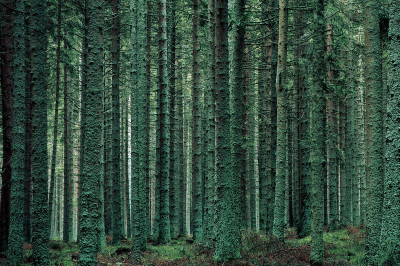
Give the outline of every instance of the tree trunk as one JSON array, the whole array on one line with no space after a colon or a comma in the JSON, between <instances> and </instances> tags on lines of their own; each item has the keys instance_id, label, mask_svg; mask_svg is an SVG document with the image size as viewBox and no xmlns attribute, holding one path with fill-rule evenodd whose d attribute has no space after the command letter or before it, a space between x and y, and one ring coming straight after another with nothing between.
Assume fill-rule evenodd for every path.
<instances>
[{"instance_id":1,"label":"tree trunk","mask_svg":"<svg viewBox=\"0 0 400 266\"><path fill-rule=\"evenodd\" d=\"M310 88L310 139L311 137L310 148L311 178L311 242L310 265L322 265L324 261L324 248L323 237L324 215L324 181L325 177L324 170L325 159L324 142L324 127L326 118L325 113L326 105L324 92L325 54L325 40L326 25L324 15L324 0L316 0L313 12L314 19L312 28L315 35L315 39L313 43L312 66L312 85Z\"/></svg>"},{"instance_id":2,"label":"tree trunk","mask_svg":"<svg viewBox=\"0 0 400 266\"><path fill-rule=\"evenodd\" d=\"M333 59L334 53L333 49L335 48L334 43L334 34L332 24L328 23L327 29L327 52L329 57L328 66L328 80L330 89L328 93L327 102L327 166L327 178L329 194L328 196L329 216L328 222L330 230L334 230L337 228L339 220L338 211L338 190L337 183L338 185L337 162L337 141L338 137L337 126L337 112L336 108L337 104L337 97L334 86L336 78L336 74L334 70Z\"/></svg>"},{"instance_id":3,"label":"tree trunk","mask_svg":"<svg viewBox=\"0 0 400 266\"><path fill-rule=\"evenodd\" d=\"M32 214L32 228L36 229L32 231L33 256L37 265L45 265L49 264L49 234L50 226L49 222L48 189L48 163L47 140L47 123L47 70L46 61L47 39L47 33L45 20L46 16L46 1L36 0L32 2L32 55L33 53L32 62L33 76L32 80L33 84L32 101L33 107L32 128L32 169L33 191Z\"/></svg>"},{"instance_id":4,"label":"tree trunk","mask_svg":"<svg viewBox=\"0 0 400 266\"><path fill-rule=\"evenodd\" d=\"M7 264L12 265L23 265L24 261L24 249L23 251L24 236L23 225L24 221L21 217L23 213L24 197L25 165L22 163L25 158L25 103L26 79L25 56L25 23L24 18L25 4L25 0L16 1L16 8L19 12L15 12L14 23L14 31L13 36L14 42L13 75L14 81L13 100L12 107L13 113L12 144L13 150L11 164L11 190L10 213L10 225L7 254Z\"/></svg>"},{"instance_id":5,"label":"tree trunk","mask_svg":"<svg viewBox=\"0 0 400 266\"><path fill-rule=\"evenodd\" d=\"M276 81L277 93L277 135L276 162L276 175L275 198L274 212L273 233L278 239L283 240L285 225L285 195L286 181L288 172L287 167L287 97L286 71L287 67L287 43L288 17L287 0L279 0L279 29L278 52L278 60Z\"/></svg>"},{"instance_id":6,"label":"tree trunk","mask_svg":"<svg viewBox=\"0 0 400 266\"><path fill-rule=\"evenodd\" d=\"M218 216L216 225L217 227L217 237L214 256L215 260L224 262L240 257L240 202L240 174L232 172L231 165L230 134L230 118L229 103L230 91L229 87L228 36L228 0L215 0L215 51L216 73L215 77L216 101L216 158L217 164L216 169L218 206L217 204ZM237 9L242 7L237 4L233 6Z\"/></svg>"},{"instance_id":7,"label":"tree trunk","mask_svg":"<svg viewBox=\"0 0 400 266\"><path fill-rule=\"evenodd\" d=\"M396 260L399 253L399 249L398 244L400 240L400 225L398 222L400 218L400 200L398 193L400 186L400 181L398 177L398 170L400 166L400 160L397 155L400 142L398 138L398 122L400 118L400 110L398 104L400 100L400 74L398 68L398 64L400 57L400 14L397 9L400 5L400 0L391 1L390 8L390 16L389 35L391 40L389 50L388 83L388 95L390 95L387 100L386 128L385 175L384 189L385 193L384 198L381 241L380 253L386 255L386 261L382 264L387 264Z\"/></svg>"},{"instance_id":8,"label":"tree trunk","mask_svg":"<svg viewBox=\"0 0 400 266\"><path fill-rule=\"evenodd\" d=\"M159 140L158 153L158 158L160 166L159 170L157 174L157 179L159 183L159 232L158 243L165 244L171 240L170 227L169 196L169 185L170 181L169 170L170 165L169 134L169 100L167 58L167 16L166 12L167 2L166 0L161 0L159 3L159 38L158 42L159 64L158 68L159 86L158 90L159 112L159 123L158 136Z\"/></svg>"},{"instance_id":9,"label":"tree trunk","mask_svg":"<svg viewBox=\"0 0 400 266\"><path fill-rule=\"evenodd\" d=\"M366 117L365 121L366 129L365 141L366 145L366 174L367 196L367 215L366 264L376 264L377 255L380 245L380 239L382 212L383 196L383 167L384 163L383 158L383 102L382 98L383 94L382 77L382 62L381 58L382 54L380 32L380 1L367 0L365 3L364 15L365 19L365 51L366 55L365 60L366 67L365 70L365 95Z\"/></svg>"},{"instance_id":10,"label":"tree trunk","mask_svg":"<svg viewBox=\"0 0 400 266\"><path fill-rule=\"evenodd\" d=\"M12 51L13 45L13 12L11 11L14 7L13 1L5 1L1 7L1 20L0 51L1 67L0 76L2 99L2 131L3 143L2 177L1 197L0 216L0 250L6 250L8 240L10 221L10 204L11 182L11 155L12 149L11 145L12 139L12 104L13 86L14 88L12 67L13 61L13 55Z\"/></svg>"},{"instance_id":11,"label":"tree trunk","mask_svg":"<svg viewBox=\"0 0 400 266\"><path fill-rule=\"evenodd\" d=\"M101 167L100 163L101 155L101 117L102 95L103 91L102 84L102 46L101 42L102 20L102 1L87 0L88 9L87 14L90 19L88 24L87 33L87 43L88 47L87 54L87 61L85 66L87 73L87 85L84 105L85 109L83 124L84 124L83 147L83 164L80 182L79 209L80 216L79 225L79 258L80 264L97 264L96 254L98 250L98 238L99 200L99 185L101 173Z\"/></svg>"},{"instance_id":12,"label":"tree trunk","mask_svg":"<svg viewBox=\"0 0 400 266\"><path fill-rule=\"evenodd\" d=\"M120 161L120 106L119 83L120 45L120 13L119 8L120 0L112 0L112 11L113 15L112 24L112 42L111 46L112 66L112 165L113 211L112 218L113 216L112 229L113 234L112 241L114 245L118 244L122 238L122 219L121 188Z\"/></svg>"},{"instance_id":13,"label":"tree trunk","mask_svg":"<svg viewBox=\"0 0 400 266\"><path fill-rule=\"evenodd\" d=\"M61 43L61 24L62 20L61 15L62 2L63 1L59 0L57 7L57 38L56 61L56 85L55 106L53 132L53 142L51 160L50 184L49 197L49 217L51 225L50 235L53 240L55 236L55 223L52 223L57 214L52 212L54 208L56 211L56 199L54 199L54 192L56 189L55 182L56 184L56 176L55 172L57 155L58 135L58 116L60 92L60 65Z\"/></svg>"}]
</instances>

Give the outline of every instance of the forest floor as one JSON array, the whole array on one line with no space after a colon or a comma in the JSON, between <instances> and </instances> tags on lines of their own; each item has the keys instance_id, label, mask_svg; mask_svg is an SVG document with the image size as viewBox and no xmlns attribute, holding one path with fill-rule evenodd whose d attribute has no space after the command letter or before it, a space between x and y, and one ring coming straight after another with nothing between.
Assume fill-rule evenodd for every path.
<instances>
[{"instance_id":1,"label":"forest floor","mask_svg":"<svg viewBox=\"0 0 400 266\"><path fill-rule=\"evenodd\" d=\"M152 245L150 242L147 249L143 254L141 264L131 255L131 241L124 241L118 246L109 246L106 253L98 255L98 259L99 265L194 265L202 266L207 265L219 265L213 261L213 250L192 242L191 239L183 239L173 240L170 244L164 245ZM242 258L223 265L308 265L311 237L299 238L294 230L289 229L286 233L285 242L281 242L270 236L253 232L244 232L242 235ZM325 265L358 265L362 264L364 256L365 232L364 228L349 227L340 230L329 232L324 232L325 250ZM51 241L51 259L52 265L76 265L79 257L77 244L66 244L60 241ZM25 265L32 265L32 252L31 245L27 244L24 246L25 252ZM0 254L0 266L5 262L4 254Z\"/></svg>"}]
</instances>

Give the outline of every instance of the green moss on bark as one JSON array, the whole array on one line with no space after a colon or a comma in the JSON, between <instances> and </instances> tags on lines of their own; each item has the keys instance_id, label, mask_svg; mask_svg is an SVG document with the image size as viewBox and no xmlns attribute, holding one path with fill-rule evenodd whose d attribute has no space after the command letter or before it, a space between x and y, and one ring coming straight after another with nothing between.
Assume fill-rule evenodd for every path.
<instances>
[{"instance_id":1,"label":"green moss on bark","mask_svg":"<svg viewBox=\"0 0 400 266\"><path fill-rule=\"evenodd\" d=\"M215 0L215 24L216 30L215 39L216 77L215 75L216 103L216 160L217 164L216 168L217 184L217 204L218 216L216 225L217 229L217 235L214 258L218 261L227 261L240 257L240 214L240 174L232 172L231 163L230 135L229 80L228 45L228 0Z\"/></svg>"},{"instance_id":2,"label":"green moss on bark","mask_svg":"<svg viewBox=\"0 0 400 266\"><path fill-rule=\"evenodd\" d=\"M46 16L46 1L36 0L32 2L32 37L31 41L33 58L32 59L33 78L32 79L33 92L32 142L32 169L33 191L32 214L32 234L33 256L37 265L45 265L49 264L49 232L50 226L48 216L48 196L47 192L48 178L48 163L47 138L42 136L47 136L47 67L46 60L47 39Z\"/></svg>"},{"instance_id":3,"label":"green moss on bark","mask_svg":"<svg viewBox=\"0 0 400 266\"><path fill-rule=\"evenodd\" d=\"M365 93L366 119L365 117L366 129L365 139L366 147L366 174L367 202L366 206L367 218L366 224L367 228L366 249L366 264L375 264L380 245L380 240L383 198L383 167L384 163L383 158L383 108L382 63L382 53L380 33L380 15L381 1L377 0L368 0L364 2L365 50Z\"/></svg>"},{"instance_id":4,"label":"green moss on bark","mask_svg":"<svg viewBox=\"0 0 400 266\"><path fill-rule=\"evenodd\" d=\"M85 100L85 114L83 122L84 126L83 145L83 157L82 174L80 178L79 213L79 265L96 265L97 262L96 255L98 248L98 234L99 186L101 171L101 135L102 123L101 116L102 96L103 90L102 85L102 61L101 52L100 33L102 26L101 10L103 2L101 1L88 0L88 17L90 18L88 26L87 34L88 49L86 70L87 72L87 86Z\"/></svg>"},{"instance_id":5,"label":"green moss on bark","mask_svg":"<svg viewBox=\"0 0 400 266\"><path fill-rule=\"evenodd\" d=\"M316 0L314 4L313 15L313 22L312 27L314 35L312 45L313 50L312 57L312 85L310 89L310 151L311 179L311 235L312 239L311 244L310 265L322 265L324 258L323 227L324 225L324 167L325 161L324 152L324 143L325 139L324 132L325 110L326 106L324 93L325 87L324 81L325 71L325 39L326 25L324 15L324 0Z\"/></svg>"},{"instance_id":6,"label":"green moss on bark","mask_svg":"<svg viewBox=\"0 0 400 266\"><path fill-rule=\"evenodd\" d=\"M25 166L23 163L25 156L25 90L26 84L25 51L25 24L24 20L25 4L25 0L17 0L15 6L16 10L14 18L14 32L13 36L14 42L14 69L13 112L12 145L11 178L10 225L8 241L7 260L7 265L22 265L24 262L23 245L24 241L23 222L23 214L24 196Z\"/></svg>"},{"instance_id":7,"label":"green moss on bark","mask_svg":"<svg viewBox=\"0 0 400 266\"><path fill-rule=\"evenodd\" d=\"M398 152L400 141L398 137L399 131L400 108L399 104L400 100L400 73L399 69L400 57L400 14L399 12L400 0L393 0L390 5L390 16L389 35L390 45L389 49L388 84L388 94L386 116L386 133L385 138L386 142L385 161L384 203L381 236L381 243L380 247L381 257L386 259L379 262L385 265L400 263L398 260L400 236L400 199L399 195L400 183L399 175L400 161L398 156Z\"/></svg>"}]
</instances>

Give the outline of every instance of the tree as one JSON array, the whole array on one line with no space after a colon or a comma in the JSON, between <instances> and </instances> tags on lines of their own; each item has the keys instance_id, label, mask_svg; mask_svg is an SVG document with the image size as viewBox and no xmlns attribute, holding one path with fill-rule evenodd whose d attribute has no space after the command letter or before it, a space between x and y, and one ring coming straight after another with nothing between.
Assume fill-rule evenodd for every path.
<instances>
[{"instance_id":1,"label":"tree","mask_svg":"<svg viewBox=\"0 0 400 266\"><path fill-rule=\"evenodd\" d=\"M170 179L169 174L169 132L169 99L168 80L167 57L167 19L166 10L167 4L166 0L161 0L159 3L159 16L158 49L159 57L158 74L159 78L158 83L158 99L159 113L158 120L159 125L158 132L158 142L159 142L157 159L160 165L157 174L157 179L159 190L155 192L159 194L159 231L158 242L163 244L167 243L171 240L170 227L169 198L169 183Z\"/></svg>"},{"instance_id":2,"label":"tree","mask_svg":"<svg viewBox=\"0 0 400 266\"><path fill-rule=\"evenodd\" d=\"M286 79L287 71L286 73L287 65L287 43L288 17L287 0L279 0L279 28L278 51L278 60L276 80L277 94L277 137L276 164L276 178L275 197L273 230L272 233L279 239L283 241L285 224L285 194L287 170L287 102L287 88Z\"/></svg>"},{"instance_id":3,"label":"tree","mask_svg":"<svg viewBox=\"0 0 400 266\"><path fill-rule=\"evenodd\" d=\"M324 152L324 130L325 110L326 106L324 93L325 87L324 81L325 71L325 38L326 26L324 14L325 5L323 0L315 0L313 10L313 25L312 27L314 35L312 45L313 52L312 55L312 67L311 71L312 85L310 88L310 141L311 186L311 235L312 239L311 244L310 265L322 265L324 260L323 225L324 227L324 165L325 161Z\"/></svg>"},{"instance_id":4,"label":"tree","mask_svg":"<svg viewBox=\"0 0 400 266\"><path fill-rule=\"evenodd\" d=\"M337 104L334 88L334 83L336 78L336 74L333 63L334 57L334 36L332 24L328 23L327 32L327 52L329 57L328 66L328 74L329 90L327 100L327 167L329 195L329 225L330 229L335 229L338 225L339 220L338 209L338 201L337 186L338 182L337 167L337 139L338 135L337 128L337 112L336 108Z\"/></svg>"},{"instance_id":5,"label":"tree","mask_svg":"<svg viewBox=\"0 0 400 266\"><path fill-rule=\"evenodd\" d=\"M13 76L14 83L13 98L13 116L14 118L12 132L12 150L11 173L10 231L9 231L7 255L7 261L8 265L20 265L24 263L24 256L23 247L24 239L23 224L24 220L21 218L23 213L24 197L25 165L21 163L25 158L25 95L26 79L25 56L25 23L24 19L25 5L25 0L16 1L14 21L14 32L13 37L14 41Z\"/></svg>"},{"instance_id":6,"label":"tree","mask_svg":"<svg viewBox=\"0 0 400 266\"><path fill-rule=\"evenodd\" d=\"M45 265L49 264L49 232L50 226L49 221L47 185L48 183L48 165L47 140L42 136L47 136L47 77L46 54L47 45L46 14L46 1L36 0L32 2L32 35L31 39L32 51L32 67L33 71L32 82L33 89L32 96L33 112L32 123L32 169L33 191L32 214L32 228L36 229L32 231L32 241L35 263L39 265Z\"/></svg>"},{"instance_id":7,"label":"tree","mask_svg":"<svg viewBox=\"0 0 400 266\"><path fill-rule=\"evenodd\" d=\"M50 179L49 202L49 217L51 229L50 234L54 239L56 232L55 228L56 226L56 220L52 217L56 217L56 213L53 213L53 208L57 213L56 207L54 196L55 188L56 177L55 173L57 152L58 138L59 134L58 129L59 109L60 87L60 74L61 70L60 68L61 42L61 30L62 16L61 18L62 1L58 0L57 9L57 34L56 63L56 83L55 87L56 92L55 99L54 115L53 136L53 143L50 166L51 165ZM54 221L54 224L51 223Z\"/></svg>"},{"instance_id":8,"label":"tree","mask_svg":"<svg viewBox=\"0 0 400 266\"><path fill-rule=\"evenodd\" d=\"M211 244L214 237L215 209L215 133L215 52L214 48L215 44L215 29L214 4L214 0L208 0L208 43L209 47L208 62L209 66L207 74L209 78L207 83L209 88L205 91L206 119L206 132L207 146L205 152L206 159L205 168L206 166L204 184L205 188L204 203L204 239L207 244Z\"/></svg>"},{"instance_id":9,"label":"tree","mask_svg":"<svg viewBox=\"0 0 400 266\"><path fill-rule=\"evenodd\" d=\"M96 258L98 238L97 239L98 225L98 204L99 192L98 190L101 172L101 165L100 161L101 155L101 123L102 89L101 42L100 44L101 17L102 1L87 0L87 13L89 20L87 31L87 44L88 44L86 69L87 75L87 85L85 99L85 114L83 122L84 126L83 139L83 158L82 173L80 181L79 210L80 214L79 221L79 246L80 254L79 261L80 265L92 265L96 264Z\"/></svg>"},{"instance_id":10,"label":"tree","mask_svg":"<svg viewBox=\"0 0 400 266\"><path fill-rule=\"evenodd\" d=\"M400 74L398 68L398 64L400 57L400 15L399 11L400 1L396 0L390 2L390 14L389 37L390 41L389 54L388 79L388 93L386 119L386 132L385 139L386 143L385 160L384 202L381 237L380 238L380 255L381 261L378 263L387 264L393 264L398 263L394 258L398 258L399 250L400 230L400 226L398 222L400 218L400 200L399 195L400 181L398 177L398 170L400 166L400 161L397 153L399 145L398 130L398 122L400 118L400 108L398 104L400 100ZM383 257L386 261L382 261Z\"/></svg>"},{"instance_id":11,"label":"tree","mask_svg":"<svg viewBox=\"0 0 400 266\"><path fill-rule=\"evenodd\" d=\"M203 186L204 186L202 178L202 136L201 111L200 92L201 94L200 81L199 54L199 41L198 31L199 23L199 11L198 0L193 0L193 15L192 19L193 29L192 42L193 40L193 65L192 63L193 77L192 99L193 105L192 111L193 121L192 149L193 153L192 170L192 195L193 205L192 218L193 236L197 241L201 241L203 233Z\"/></svg>"},{"instance_id":12,"label":"tree","mask_svg":"<svg viewBox=\"0 0 400 266\"><path fill-rule=\"evenodd\" d=\"M0 76L2 99L2 131L3 145L2 178L0 216L0 250L6 250L8 240L10 221L10 203L11 181L11 155L12 149L11 145L12 139L12 105L13 77L12 66L13 62L12 56L13 34L13 12L8 11L14 9L13 1L3 1L1 9L1 18L0 51L1 67Z\"/></svg>"},{"instance_id":13,"label":"tree","mask_svg":"<svg viewBox=\"0 0 400 266\"><path fill-rule=\"evenodd\" d=\"M230 67L231 69L230 84L232 88L231 93L231 106L232 110L231 119L231 136L232 158L232 173L240 176L240 182L241 188L240 193L240 201L241 207L240 218L241 227L246 228L247 215L246 206L247 197L246 192L247 180L247 168L245 142L246 142L246 134L245 93L244 71L243 64L245 57L244 58L245 34L245 24L246 20L245 13L245 0L240 0L233 3L232 12L232 17L233 21L232 26L232 37L230 44L231 54Z\"/></svg>"},{"instance_id":14,"label":"tree","mask_svg":"<svg viewBox=\"0 0 400 266\"><path fill-rule=\"evenodd\" d=\"M228 34L228 0L215 0L215 53L216 71L215 78L216 100L216 155L217 167L216 165L218 207L216 207L219 212L217 220L217 235L214 258L218 261L226 261L240 257L240 235L239 231L240 227L240 175L232 172L231 166L230 131L229 92ZM232 6L239 8L237 4Z\"/></svg>"},{"instance_id":15,"label":"tree","mask_svg":"<svg viewBox=\"0 0 400 266\"><path fill-rule=\"evenodd\" d=\"M175 135L176 128L176 102L177 97L176 88L176 53L177 43L176 10L177 8L170 3L167 12L167 16L169 17L168 24L168 33L169 49L168 56L169 74L170 108L170 166L169 171L170 181L170 217L171 237L175 239L178 235L178 212L179 196L180 190L178 189L179 179L179 172L176 171L177 153L176 133Z\"/></svg>"},{"instance_id":16,"label":"tree","mask_svg":"<svg viewBox=\"0 0 400 266\"><path fill-rule=\"evenodd\" d=\"M138 110L132 110L137 112L137 151L138 155L137 160L138 165L137 170L137 174L135 184L138 188L135 188L137 201L133 214L135 226L133 231L134 235L133 239L134 241L133 246L134 252L138 253L146 247L147 234L146 229L148 227L146 217L146 206L148 205L146 195L146 172L147 168L146 163L146 124L145 122L147 114L142 110L146 110L146 92L147 88L146 83L146 55L145 51L146 45L146 27L147 11L146 0L138 0L136 18L132 18L137 20L137 30L136 34L137 42L136 46L137 52L137 87L132 89L137 91L135 99L137 102L133 105L137 105Z\"/></svg>"},{"instance_id":17,"label":"tree","mask_svg":"<svg viewBox=\"0 0 400 266\"><path fill-rule=\"evenodd\" d=\"M63 240L66 242L72 242L73 228L73 146L72 125L71 121L72 119L71 102L70 97L72 96L72 92L69 89L70 84L68 81L68 70L67 63L68 62L64 61L64 203L63 210L64 208ZM64 41L64 49L70 49L65 40Z\"/></svg>"},{"instance_id":18,"label":"tree","mask_svg":"<svg viewBox=\"0 0 400 266\"><path fill-rule=\"evenodd\" d=\"M118 244L122 238L122 234L121 195L121 190L120 192L121 184L120 161L120 147L121 143L120 132L120 101L119 86L120 78L119 80L120 50L120 12L119 10L120 0L113 0L112 3L112 44L111 48L112 62L112 177L113 199L113 211L112 215L113 219L112 225L113 239L112 237L113 244Z\"/></svg>"},{"instance_id":19,"label":"tree","mask_svg":"<svg viewBox=\"0 0 400 266\"><path fill-rule=\"evenodd\" d=\"M366 255L365 259L367 264L375 264L380 244L381 221L382 215L383 193L383 167L384 163L383 158L383 102L382 98L383 94L382 81L382 61L381 59L382 53L380 33L380 9L381 1L373 1L369 0L364 2L364 19L365 33L365 94L366 100L365 104L366 108L365 120L366 130L365 134L366 156L366 161L367 209L367 219L366 224L367 228L366 247Z\"/></svg>"}]
</instances>

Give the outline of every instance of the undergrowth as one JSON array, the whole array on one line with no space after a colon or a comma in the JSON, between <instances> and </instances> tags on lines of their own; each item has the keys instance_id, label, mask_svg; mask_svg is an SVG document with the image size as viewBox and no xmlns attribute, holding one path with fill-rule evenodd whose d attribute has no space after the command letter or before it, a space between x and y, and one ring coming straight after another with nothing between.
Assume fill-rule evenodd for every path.
<instances>
[{"instance_id":1,"label":"undergrowth","mask_svg":"<svg viewBox=\"0 0 400 266\"><path fill-rule=\"evenodd\" d=\"M166 245L156 245L149 243L146 250L142 254L140 261L132 254L131 250L132 242L127 240L122 242L117 246L108 246L106 251L98 255L98 259L99 265L190 265L196 266L215 265L221 265L214 262L213 257L213 249L200 243L195 243L189 238L179 238ZM242 231L242 243L241 258L224 265L296 265L301 266L309 264L310 245L311 237L309 236L300 239L297 235L295 229L288 229L285 234L285 241L281 242L273 236L262 233L251 231ZM324 232L325 254L325 265L362 265L364 260L365 228L348 227L340 230L329 232ZM78 247L77 243L66 244L61 241L50 241L50 247L51 249L50 253L52 265L64 265L68 266L77 265L79 257ZM32 248L30 244L24 244L25 260L26 265L33 265ZM0 266L6 260L0 256Z\"/></svg>"}]
</instances>

